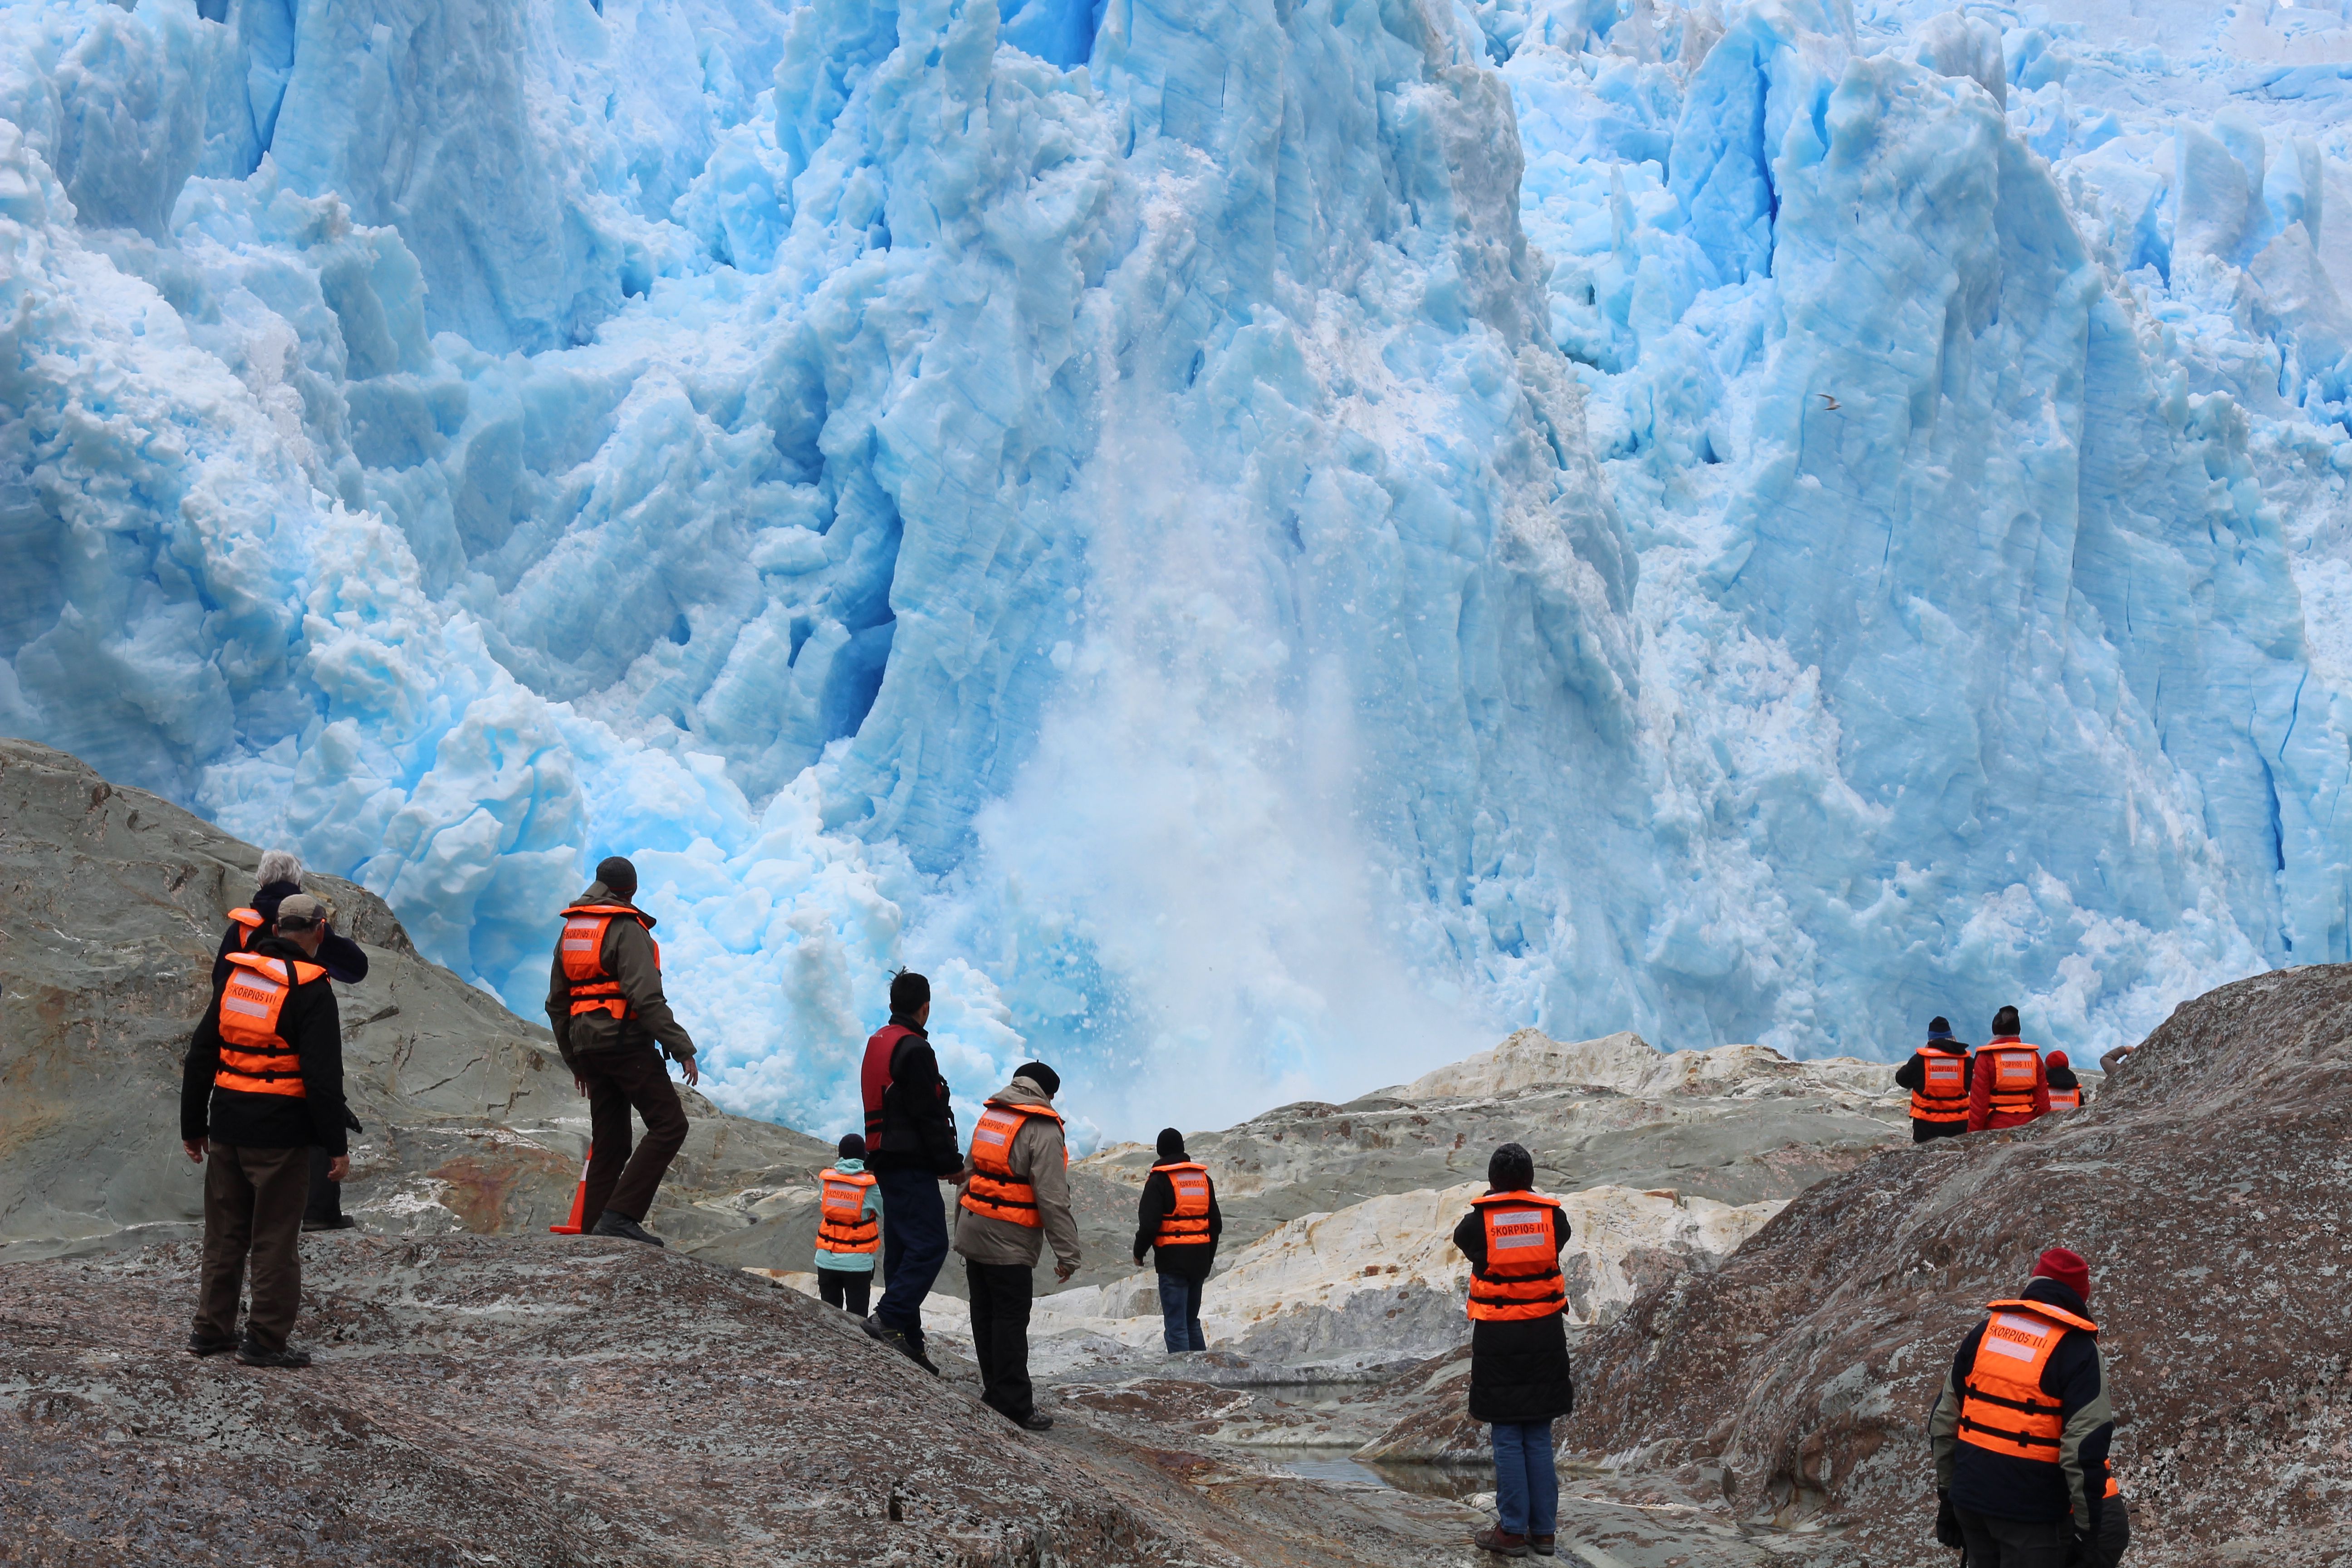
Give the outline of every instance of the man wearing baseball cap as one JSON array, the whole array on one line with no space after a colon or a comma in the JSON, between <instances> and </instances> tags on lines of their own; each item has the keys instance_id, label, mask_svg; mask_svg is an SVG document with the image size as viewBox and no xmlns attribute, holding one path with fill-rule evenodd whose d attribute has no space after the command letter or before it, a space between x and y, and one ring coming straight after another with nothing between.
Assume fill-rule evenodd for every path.
<instances>
[{"instance_id":1,"label":"man wearing baseball cap","mask_svg":"<svg viewBox=\"0 0 2352 1568\"><path fill-rule=\"evenodd\" d=\"M301 1296L299 1245L310 1174L310 1150L314 1144L328 1152L328 1179L341 1182L349 1169L338 1009L326 968L316 961L326 935L328 910L316 897L296 893L278 902L270 931L226 958L232 973L215 993L184 1059L181 1122L184 1152L205 1166L204 1247L199 1302L187 1348L200 1358L232 1350L244 1365L279 1368L307 1367L310 1356L288 1343ZM249 1262L252 1304L240 1335L236 1316Z\"/></svg>"},{"instance_id":2,"label":"man wearing baseball cap","mask_svg":"<svg viewBox=\"0 0 2352 1568\"><path fill-rule=\"evenodd\" d=\"M2087 1315L2092 1285L2087 1263L2072 1250L2054 1248L2042 1253L2020 1297L1989 1303L1989 1319L1963 1339L1929 1422L1939 1502L1937 1535L1947 1545L1966 1547L1969 1568L2065 1568L2070 1562L2096 1562L2107 1486L2112 1419L2096 1325Z\"/></svg>"}]
</instances>

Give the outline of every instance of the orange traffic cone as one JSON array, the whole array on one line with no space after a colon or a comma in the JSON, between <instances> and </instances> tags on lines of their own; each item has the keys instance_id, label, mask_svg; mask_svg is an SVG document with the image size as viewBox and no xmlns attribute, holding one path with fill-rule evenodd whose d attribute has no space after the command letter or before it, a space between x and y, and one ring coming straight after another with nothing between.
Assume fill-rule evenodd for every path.
<instances>
[{"instance_id":1,"label":"orange traffic cone","mask_svg":"<svg viewBox=\"0 0 2352 1568\"><path fill-rule=\"evenodd\" d=\"M593 1142L589 1152L583 1159L583 1165L568 1223L549 1226L551 1233L574 1236L583 1234L584 1197L589 1162L593 1161Z\"/></svg>"}]
</instances>

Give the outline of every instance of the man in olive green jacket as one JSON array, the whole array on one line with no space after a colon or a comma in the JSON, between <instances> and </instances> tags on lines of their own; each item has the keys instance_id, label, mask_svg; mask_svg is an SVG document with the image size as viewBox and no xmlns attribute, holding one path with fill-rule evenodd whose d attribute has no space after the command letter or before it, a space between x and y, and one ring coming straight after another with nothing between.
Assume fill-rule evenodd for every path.
<instances>
[{"instance_id":1,"label":"man in olive green jacket","mask_svg":"<svg viewBox=\"0 0 2352 1568\"><path fill-rule=\"evenodd\" d=\"M1034 1291L1033 1274L1045 1239L1053 1244L1057 1281L1068 1281L1079 1266L1078 1236L1070 1205L1065 1131L1051 1105L1061 1081L1050 1066L1034 1061L1017 1068L1011 1083L990 1098L973 1133L972 1153L966 1169L953 1248L966 1259L973 1341L983 1384L982 1401L1027 1430L1046 1431L1053 1420L1036 1412L1027 1365L1027 1330Z\"/></svg>"},{"instance_id":2,"label":"man in olive green jacket","mask_svg":"<svg viewBox=\"0 0 2352 1568\"><path fill-rule=\"evenodd\" d=\"M652 929L656 919L634 907L637 876L631 861L614 856L599 864L596 879L564 912L566 924L554 953L547 1014L561 1053L591 1106L592 1146L582 1204L582 1225L587 1233L664 1245L642 1226L660 1181L686 1139L688 1123L662 1058L677 1059L689 1086L699 1082L693 1041L667 1005ZM646 1121L646 1139L633 1148L631 1108Z\"/></svg>"}]
</instances>

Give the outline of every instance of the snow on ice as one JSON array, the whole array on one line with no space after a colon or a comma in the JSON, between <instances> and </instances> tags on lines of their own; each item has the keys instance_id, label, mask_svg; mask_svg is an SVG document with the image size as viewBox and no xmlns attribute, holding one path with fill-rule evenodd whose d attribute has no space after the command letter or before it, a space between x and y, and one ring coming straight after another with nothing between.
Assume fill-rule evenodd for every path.
<instances>
[{"instance_id":1,"label":"snow on ice","mask_svg":"<svg viewBox=\"0 0 2352 1568\"><path fill-rule=\"evenodd\" d=\"M930 971L949 1077L975 1095L1033 1051L1062 1065L1080 1110L1120 1131L1276 1095L1342 1097L1463 1055L1505 1026L1887 1056L1939 1011L1971 1027L2013 999L2047 1043L2094 1049L2139 1035L2187 994L2263 966L2352 958L2352 37L2343 7L2093 1L2061 8L1830 0L22 0L0 5L0 721L386 893L431 955L535 1012L557 909L607 852L638 858L677 1002L726 1104L829 1131L853 1121L851 1064L898 964Z\"/></svg>"}]
</instances>

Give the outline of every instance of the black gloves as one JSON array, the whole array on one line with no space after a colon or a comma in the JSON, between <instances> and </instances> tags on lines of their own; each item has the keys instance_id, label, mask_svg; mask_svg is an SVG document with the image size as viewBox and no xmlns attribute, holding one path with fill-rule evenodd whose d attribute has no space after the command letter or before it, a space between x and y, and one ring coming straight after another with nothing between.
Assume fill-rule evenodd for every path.
<instances>
[{"instance_id":1,"label":"black gloves","mask_svg":"<svg viewBox=\"0 0 2352 1568\"><path fill-rule=\"evenodd\" d=\"M344 1110L343 1118L346 1128L352 1132L362 1132L365 1130L347 1105Z\"/></svg>"},{"instance_id":2,"label":"black gloves","mask_svg":"<svg viewBox=\"0 0 2352 1568\"><path fill-rule=\"evenodd\" d=\"M2070 1530L2065 1568L2095 1568L2099 1562L2099 1554L2090 1536L2081 1530Z\"/></svg>"},{"instance_id":3,"label":"black gloves","mask_svg":"<svg viewBox=\"0 0 2352 1568\"><path fill-rule=\"evenodd\" d=\"M1965 1548L1966 1541L1947 1491L1938 1489L1938 1508L1935 1529L1936 1539L1939 1543L1951 1548Z\"/></svg>"}]
</instances>

